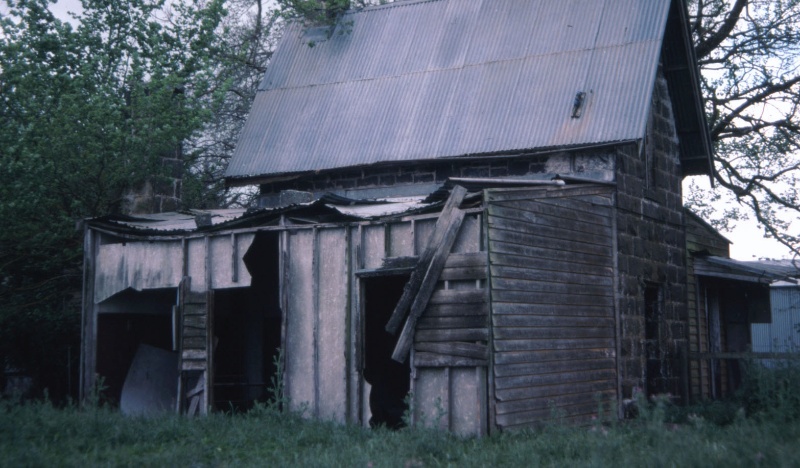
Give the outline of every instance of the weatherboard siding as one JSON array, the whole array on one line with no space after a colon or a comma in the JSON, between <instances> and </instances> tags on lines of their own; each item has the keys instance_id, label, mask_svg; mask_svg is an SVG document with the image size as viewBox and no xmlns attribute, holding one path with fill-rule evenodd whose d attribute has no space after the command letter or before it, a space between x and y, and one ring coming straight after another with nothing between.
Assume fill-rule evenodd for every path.
<instances>
[{"instance_id":1,"label":"weatherboard siding","mask_svg":"<svg viewBox=\"0 0 800 468\"><path fill-rule=\"evenodd\" d=\"M502 428L522 427L541 422L558 414L570 419L586 419L597 413L598 401L608 404L615 400L617 384L614 316L612 188L593 187L589 189L514 190L490 191L488 198L488 235L490 268L493 372L496 424Z\"/></svg>"}]
</instances>

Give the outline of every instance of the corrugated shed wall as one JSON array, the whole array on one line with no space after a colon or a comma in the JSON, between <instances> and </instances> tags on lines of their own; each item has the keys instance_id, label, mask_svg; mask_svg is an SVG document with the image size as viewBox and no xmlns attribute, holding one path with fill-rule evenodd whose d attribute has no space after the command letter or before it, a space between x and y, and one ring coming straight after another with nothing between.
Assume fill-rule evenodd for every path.
<instances>
[{"instance_id":1,"label":"corrugated shed wall","mask_svg":"<svg viewBox=\"0 0 800 468\"><path fill-rule=\"evenodd\" d=\"M598 411L598 398L604 403L615 402L617 389L612 209L609 188L593 188L594 193L520 190L488 192L488 227L493 335L493 370L496 422L502 428L522 427L546 420L556 413L572 419L585 420Z\"/></svg>"},{"instance_id":2,"label":"corrugated shed wall","mask_svg":"<svg viewBox=\"0 0 800 468\"><path fill-rule=\"evenodd\" d=\"M800 288L789 286L785 287L771 287L770 296L772 316L772 324L752 324L752 347L754 352L797 352L800 348L800 307Z\"/></svg>"}]
</instances>

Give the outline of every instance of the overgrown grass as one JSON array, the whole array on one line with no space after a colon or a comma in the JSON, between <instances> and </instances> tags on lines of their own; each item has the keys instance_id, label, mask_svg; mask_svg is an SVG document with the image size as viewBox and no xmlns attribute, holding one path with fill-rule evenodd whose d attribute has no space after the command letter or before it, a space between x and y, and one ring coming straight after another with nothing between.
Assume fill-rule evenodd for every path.
<instances>
[{"instance_id":1,"label":"overgrown grass","mask_svg":"<svg viewBox=\"0 0 800 468\"><path fill-rule=\"evenodd\" d=\"M57 408L48 403L22 403L0 402L0 466L404 466L778 466L800 466L800 408L790 396L799 390L783 374L769 371L767 378L778 379L772 384L762 378L757 387L747 387L749 393L731 402L676 409L662 402L641 408L639 419L623 422L599 422L589 427L568 427L556 424L532 432L506 433L480 439L463 438L419 428L396 431L374 430L311 421L276 410L277 405L260 406L244 415L215 414L194 419L175 416L132 418L103 407ZM749 401L758 401L751 408L745 407ZM719 414L725 415L719 422L714 420Z\"/></svg>"}]
</instances>

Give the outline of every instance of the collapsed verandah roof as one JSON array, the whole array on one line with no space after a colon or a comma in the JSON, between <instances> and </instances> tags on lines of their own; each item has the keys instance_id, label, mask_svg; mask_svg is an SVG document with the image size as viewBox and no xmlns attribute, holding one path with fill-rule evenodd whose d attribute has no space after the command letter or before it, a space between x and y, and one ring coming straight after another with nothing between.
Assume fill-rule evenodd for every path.
<instances>
[{"instance_id":1,"label":"collapsed verandah roof","mask_svg":"<svg viewBox=\"0 0 800 468\"><path fill-rule=\"evenodd\" d=\"M694 262L695 274L702 276L768 284L778 281L785 281L796 284L800 274L800 270L797 265L790 261L782 262L754 261L742 261L723 257L706 255L708 256L697 256Z\"/></svg>"},{"instance_id":2,"label":"collapsed verandah roof","mask_svg":"<svg viewBox=\"0 0 800 468\"><path fill-rule=\"evenodd\" d=\"M529 151L643 140L659 62L670 87L685 174L708 174L711 150L682 0L553 1L549 0L408 0L347 12L334 31L295 24L289 25L266 73L225 176L230 184L247 184L280 176L330 169L495 154L516 154Z\"/></svg>"}]
</instances>

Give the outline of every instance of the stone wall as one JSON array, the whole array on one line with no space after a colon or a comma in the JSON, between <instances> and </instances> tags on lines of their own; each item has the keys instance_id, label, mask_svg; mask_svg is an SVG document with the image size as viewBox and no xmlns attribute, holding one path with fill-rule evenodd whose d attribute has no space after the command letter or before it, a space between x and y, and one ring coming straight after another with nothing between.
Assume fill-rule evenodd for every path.
<instances>
[{"instance_id":1,"label":"stone wall","mask_svg":"<svg viewBox=\"0 0 800 468\"><path fill-rule=\"evenodd\" d=\"M134 215L139 214L160 213L179 210L181 203L183 167L182 149L179 145L174 151L164 154L161 158L161 173L153 176L140 187L130 190L122 200L121 213Z\"/></svg>"},{"instance_id":2,"label":"stone wall","mask_svg":"<svg viewBox=\"0 0 800 468\"><path fill-rule=\"evenodd\" d=\"M686 353L687 349L687 291L684 217L681 193L681 173L678 144L666 81L660 73L655 88L644 146L628 145L620 148L616 154L618 189L617 202L620 329L620 367L623 398L632 398L638 389L648 394L663 393L685 396Z\"/></svg>"}]
</instances>

